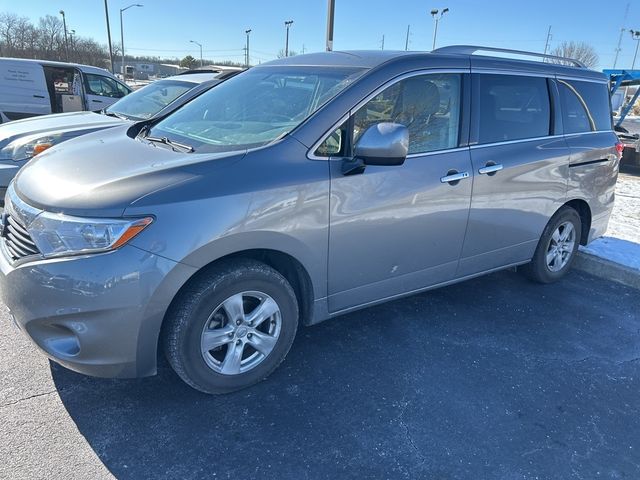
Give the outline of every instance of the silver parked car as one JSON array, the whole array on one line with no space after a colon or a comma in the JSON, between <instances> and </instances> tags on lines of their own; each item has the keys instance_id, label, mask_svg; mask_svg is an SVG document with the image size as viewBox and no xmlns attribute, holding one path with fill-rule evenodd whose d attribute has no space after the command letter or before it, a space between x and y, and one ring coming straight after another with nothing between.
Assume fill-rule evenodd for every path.
<instances>
[{"instance_id":1,"label":"silver parked car","mask_svg":"<svg viewBox=\"0 0 640 480\"><path fill-rule=\"evenodd\" d=\"M75 371L98 376L127 377L155 374L158 348L163 350L178 375L192 387L208 393L228 392L254 384L269 375L287 355L299 325L309 325L367 306L517 265L536 282L554 282L568 273L578 247L603 234L611 211L621 149L612 127L607 78L593 70L560 64L473 55L474 47L449 47L429 53L397 52L337 52L303 55L271 62L239 74L158 121L103 130L51 147L23 168L8 188L0 249L0 290L18 325L51 359Z\"/></svg>"},{"instance_id":2,"label":"silver parked car","mask_svg":"<svg viewBox=\"0 0 640 480\"><path fill-rule=\"evenodd\" d=\"M156 81L126 96L107 108L97 112L88 111L38 116L11 122L0 125L0 194L3 199L8 184L22 166L34 156L55 145L79 136L106 128L130 124L164 116L213 86L238 73L235 69L222 71L200 72L196 71Z\"/></svg>"}]
</instances>

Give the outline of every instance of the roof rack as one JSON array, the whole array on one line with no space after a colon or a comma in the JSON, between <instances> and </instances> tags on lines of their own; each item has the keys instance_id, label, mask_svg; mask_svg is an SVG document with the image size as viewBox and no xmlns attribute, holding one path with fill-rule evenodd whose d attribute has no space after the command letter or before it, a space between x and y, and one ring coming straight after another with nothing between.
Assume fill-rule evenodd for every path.
<instances>
[{"instance_id":1,"label":"roof rack","mask_svg":"<svg viewBox=\"0 0 640 480\"><path fill-rule=\"evenodd\" d=\"M467 45L453 45L439 48L433 51L433 53L450 54L462 54L471 55L479 51L495 52L526 56L536 57L569 63L580 68L587 68L583 63L575 59L553 55L534 52L523 51L491 47Z\"/></svg>"}]
</instances>

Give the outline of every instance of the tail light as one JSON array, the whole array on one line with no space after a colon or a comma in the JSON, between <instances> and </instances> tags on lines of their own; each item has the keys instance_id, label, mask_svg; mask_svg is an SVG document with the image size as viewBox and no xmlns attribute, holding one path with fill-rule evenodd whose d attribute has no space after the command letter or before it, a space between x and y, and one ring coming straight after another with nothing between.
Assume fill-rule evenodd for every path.
<instances>
[{"instance_id":1,"label":"tail light","mask_svg":"<svg viewBox=\"0 0 640 480\"><path fill-rule=\"evenodd\" d=\"M617 142L615 146L617 154L619 159L622 159L623 154L624 150L624 144L620 142Z\"/></svg>"}]
</instances>

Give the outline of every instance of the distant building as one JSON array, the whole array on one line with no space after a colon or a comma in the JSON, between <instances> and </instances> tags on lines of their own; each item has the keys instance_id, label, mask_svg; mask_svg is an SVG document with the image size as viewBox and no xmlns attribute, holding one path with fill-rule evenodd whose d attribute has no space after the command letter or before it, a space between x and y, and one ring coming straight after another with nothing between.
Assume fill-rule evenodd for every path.
<instances>
[{"instance_id":1,"label":"distant building","mask_svg":"<svg viewBox=\"0 0 640 480\"><path fill-rule=\"evenodd\" d=\"M139 80L145 80L151 77L163 77L175 75L187 70L175 64L151 63L147 63L131 61L125 61L125 67L133 67L133 78ZM122 72L122 62L114 59L114 70L121 74Z\"/></svg>"}]
</instances>

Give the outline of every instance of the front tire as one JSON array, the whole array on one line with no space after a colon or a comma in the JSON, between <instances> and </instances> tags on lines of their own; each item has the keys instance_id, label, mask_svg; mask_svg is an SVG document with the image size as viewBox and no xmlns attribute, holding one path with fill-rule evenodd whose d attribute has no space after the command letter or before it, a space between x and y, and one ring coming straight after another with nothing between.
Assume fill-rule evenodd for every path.
<instances>
[{"instance_id":1,"label":"front tire","mask_svg":"<svg viewBox=\"0 0 640 480\"><path fill-rule=\"evenodd\" d=\"M167 315L163 329L164 350L170 364L183 381L201 392L212 394L227 393L248 387L266 378L282 361L292 345L298 325L298 307L295 293L285 278L277 271L265 264L252 260L240 259L227 261L198 275L186 286L173 303Z\"/></svg>"},{"instance_id":2,"label":"front tire","mask_svg":"<svg viewBox=\"0 0 640 480\"><path fill-rule=\"evenodd\" d=\"M572 207L564 206L550 220L542 234L531 262L522 267L522 271L528 278L539 283L550 283L558 281L566 275L570 270L580 243L582 227L580 216Z\"/></svg>"}]
</instances>

